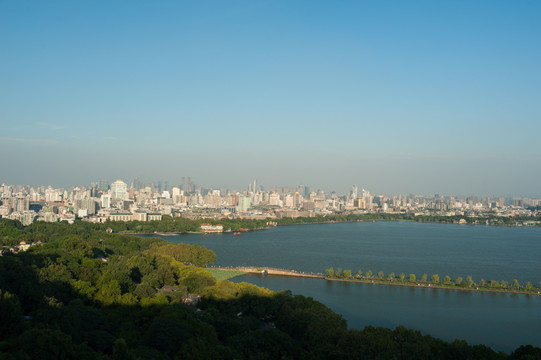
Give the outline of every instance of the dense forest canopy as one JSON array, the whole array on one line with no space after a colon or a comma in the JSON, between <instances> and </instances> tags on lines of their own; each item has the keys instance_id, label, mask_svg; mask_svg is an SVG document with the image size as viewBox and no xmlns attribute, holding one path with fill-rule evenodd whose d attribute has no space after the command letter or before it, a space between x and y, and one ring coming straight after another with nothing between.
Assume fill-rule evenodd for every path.
<instances>
[{"instance_id":1,"label":"dense forest canopy","mask_svg":"<svg viewBox=\"0 0 541 360\"><path fill-rule=\"evenodd\" d=\"M36 223L26 227L15 221L0 220L0 238L5 246L22 242L33 244L28 250L14 253L5 250L0 258L0 359L315 359L357 359L368 358L391 359L527 359L541 356L541 349L523 345L510 355L496 352L483 345L472 346L459 340L450 343L401 327L393 330L369 326L362 330L348 329L343 318L315 300L288 292L274 292L246 283L233 283L226 280L219 281L203 267L216 261L214 252L197 245L172 244L157 238L142 238L106 232L103 225L84 223Z\"/></svg>"}]
</instances>

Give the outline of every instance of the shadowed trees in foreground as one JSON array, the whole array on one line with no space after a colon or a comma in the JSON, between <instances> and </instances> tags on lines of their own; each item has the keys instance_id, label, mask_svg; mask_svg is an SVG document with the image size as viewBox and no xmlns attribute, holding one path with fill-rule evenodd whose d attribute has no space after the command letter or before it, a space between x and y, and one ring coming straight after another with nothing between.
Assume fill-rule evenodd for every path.
<instances>
[{"instance_id":1,"label":"shadowed trees in foreground","mask_svg":"<svg viewBox=\"0 0 541 360\"><path fill-rule=\"evenodd\" d=\"M235 284L225 280L219 282L201 266L215 260L212 251L197 246L173 245L159 239L144 239L107 233L85 226L76 225L71 228L40 225L40 231L47 240L42 246L34 246L24 253L0 256L0 359L309 359L506 359L529 359L539 355L541 349L528 346L520 347L510 356L481 345L471 346L463 341L446 342L400 326L394 330L369 326L362 330L348 329L344 318L311 298L284 292L277 293L246 283ZM196 299L192 305L185 305L186 299ZM14 229L26 235L28 229ZM0 226L11 226L0 221Z\"/></svg>"}]
</instances>

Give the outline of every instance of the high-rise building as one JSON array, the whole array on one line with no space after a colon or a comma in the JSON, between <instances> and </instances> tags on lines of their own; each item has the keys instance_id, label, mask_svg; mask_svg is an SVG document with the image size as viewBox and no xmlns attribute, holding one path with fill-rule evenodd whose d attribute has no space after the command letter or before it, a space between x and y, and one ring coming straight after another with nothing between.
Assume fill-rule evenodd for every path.
<instances>
[{"instance_id":1,"label":"high-rise building","mask_svg":"<svg viewBox=\"0 0 541 360\"><path fill-rule=\"evenodd\" d=\"M144 188L144 184L138 177L135 177L134 181L133 179L133 185L137 191L138 190Z\"/></svg>"},{"instance_id":2,"label":"high-rise building","mask_svg":"<svg viewBox=\"0 0 541 360\"><path fill-rule=\"evenodd\" d=\"M244 212L248 210L250 207L250 199L249 197L244 195L240 195L239 197L237 210L240 212Z\"/></svg>"},{"instance_id":3,"label":"high-rise building","mask_svg":"<svg viewBox=\"0 0 541 360\"><path fill-rule=\"evenodd\" d=\"M269 205L272 205L282 207L283 205L283 203L278 193L274 193L269 195Z\"/></svg>"},{"instance_id":4,"label":"high-rise building","mask_svg":"<svg viewBox=\"0 0 541 360\"><path fill-rule=\"evenodd\" d=\"M111 196L107 194L108 195L104 194L103 196L102 194L100 201L101 199L101 207L104 208L109 208L111 205Z\"/></svg>"},{"instance_id":5,"label":"high-rise building","mask_svg":"<svg viewBox=\"0 0 541 360\"><path fill-rule=\"evenodd\" d=\"M92 215L96 213L96 209L97 205L96 201L93 199L79 199L81 200L76 200L74 203L74 212L79 214L79 210L85 210L87 214L88 215Z\"/></svg>"},{"instance_id":6,"label":"high-rise building","mask_svg":"<svg viewBox=\"0 0 541 360\"><path fill-rule=\"evenodd\" d=\"M290 194L286 194L284 200L284 206L287 207L294 208L296 204L295 203L295 198L294 196Z\"/></svg>"},{"instance_id":7,"label":"high-rise building","mask_svg":"<svg viewBox=\"0 0 541 360\"><path fill-rule=\"evenodd\" d=\"M107 191L109 188L108 182L105 180L100 180L98 184L98 189L102 191Z\"/></svg>"},{"instance_id":8,"label":"high-rise building","mask_svg":"<svg viewBox=\"0 0 541 360\"><path fill-rule=\"evenodd\" d=\"M367 206L366 201L364 198L355 198L354 201L354 207L361 209L366 209Z\"/></svg>"},{"instance_id":9,"label":"high-rise building","mask_svg":"<svg viewBox=\"0 0 541 360\"><path fill-rule=\"evenodd\" d=\"M190 194L194 192L195 190L195 186L191 179L191 177L188 177L188 178L185 191L186 192Z\"/></svg>"},{"instance_id":10,"label":"high-rise building","mask_svg":"<svg viewBox=\"0 0 541 360\"><path fill-rule=\"evenodd\" d=\"M58 202L62 200L62 195L61 195L59 190L57 189L53 189L50 187L48 187L45 191L45 201L48 202Z\"/></svg>"},{"instance_id":11,"label":"high-rise building","mask_svg":"<svg viewBox=\"0 0 541 360\"><path fill-rule=\"evenodd\" d=\"M16 211L21 212L28 211L29 209L29 198L20 196L16 198L16 208L15 206Z\"/></svg>"},{"instance_id":12,"label":"high-rise building","mask_svg":"<svg viewBox=\"0 0 541 360\"><path fill-rule=\"evenodd\" d=\"M183 191L179 190L181 189L177 187L173 187L172 190L172 194L173 202L175 203L180 203L183 197Z\"/></svg>"},{"instance_id":13,"label":"high-rise building","mask_svg":"<svg viewBox=\"0 0 541 360\"><path fill-rule=\"evenodd\" d=\"M111 193L111 197L112 199L116 199L127 200L128 198L128 191L127 184L121 180L117 180L111 184L110 193Z\"/></svg>"}]
</instances>

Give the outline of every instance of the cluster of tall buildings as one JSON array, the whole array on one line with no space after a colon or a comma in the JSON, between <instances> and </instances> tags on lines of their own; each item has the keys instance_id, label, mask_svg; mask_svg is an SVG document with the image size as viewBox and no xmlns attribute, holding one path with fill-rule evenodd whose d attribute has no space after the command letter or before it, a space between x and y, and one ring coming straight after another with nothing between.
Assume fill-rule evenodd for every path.
<instances>
[{"instance_id":1,"label":"cluster of tall buildings","mask_svg":"<svg viewBox=\"0 0 541 360\"><path fill-rule=\"evenodd\" d=\"M527 208L541 205L541 199L520 198L508 199L503 197L483 198L473 196L462 198L451 196L387 195L375 195L356 185L346 194L327 193L321 190L314 191L308 186L281 187L271 186L266 189L254 180L242 191L195 186L190 177L182 178L181 184L171 186L166 181L148 184L136 179L129 185L120 179L113 182L101 181L92 182L90 186L66 189L40 186L0 185L0 217L19 220L26 225L36 221L73 221L77 218L94 222L103 222L107 220L129 221L133 220L146 221L161 219L163 215L193 218L218 218L229 217L272 218L372 212L456 215L477 215L489 212L500 216L533 215L533 211Z\"/></svg>"}]
</instances>

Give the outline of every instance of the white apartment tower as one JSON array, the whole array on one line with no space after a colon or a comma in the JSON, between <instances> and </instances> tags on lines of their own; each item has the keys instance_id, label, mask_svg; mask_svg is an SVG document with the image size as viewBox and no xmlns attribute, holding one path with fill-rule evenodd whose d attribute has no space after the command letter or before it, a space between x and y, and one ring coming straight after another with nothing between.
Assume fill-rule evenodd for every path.
<instances>
[{"instance_id":1,"label":"white apartment tower","mask_svg":"<svg viewBox=\"0 0 541 360\"><path fill-rule=\"evenodd\" d=\"M128 190L127 184L121 180L117 180L111 184L110 190L111 198L116 199L127 200L129 195L127 190Z\"/></svg>"}]
</instances>

